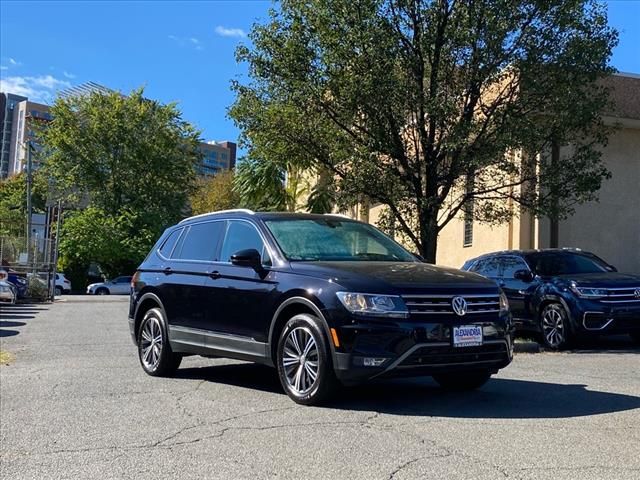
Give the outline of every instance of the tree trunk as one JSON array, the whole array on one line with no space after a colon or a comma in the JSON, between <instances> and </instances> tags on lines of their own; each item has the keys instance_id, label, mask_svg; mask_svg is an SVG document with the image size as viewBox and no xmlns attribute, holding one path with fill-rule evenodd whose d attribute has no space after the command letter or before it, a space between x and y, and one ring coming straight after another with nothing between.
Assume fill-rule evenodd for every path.
<instances>
[{"instance_id":1,"label":"tree trunk","mask_svg":"<svg viewBox=\"0 0 640 480\"><path fill-rule=\"evenodd\" d=\"M438 213L437 209L431 209L420 213L420 234L421 248L420 254L426 262L434 264L436 263L436 259L438 235L438 225L437 221Z\"/></svg>"},{"instance_id":2,"label":"tree trunk","mask_svg":"<svg viewBox=\"0 0 640 480\"><path fill-rule=\"evenodd\" d=\"M554 248L558 248L559 244L559 218L558 212L559 208L558 206L559 202L555 186L552 190L552 195L553 205L551 214L549 215L550 225L550 232L549 247ZM560 159L560 147L557 141L554 140L552 144L551 163L555 171Z\"/></svg>"}]
</instances>

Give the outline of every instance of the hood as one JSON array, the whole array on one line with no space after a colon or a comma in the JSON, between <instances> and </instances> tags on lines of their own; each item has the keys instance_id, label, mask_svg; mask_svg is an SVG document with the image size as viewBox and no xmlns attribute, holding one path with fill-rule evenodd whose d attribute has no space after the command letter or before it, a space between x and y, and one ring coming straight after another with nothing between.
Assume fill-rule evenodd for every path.
<instances>
[{"instance_id":1,"label":"hood","mask_svg":"<svg viewBox=\"0 0 640 480\"><path fill-rule=\"evenodd\" d=\"M597 273L593 273L566 275L561 275L556 278L569 282L573 281L579 286L585 287L616 288L632 288L640 287L640 275L628 274L613 272L599 272Z\"/></svg>"},{"instance_id":2,"label":"hood","mask_svg":"<svg viewBox=\"0 0 640 480\"><path fill-rule=\"evenodd\" d=\"M369 285L373 282L381 288L393 287L398 289L409 290L443 287L449 289L453 287L487 289L496 290L496 284L492 281L474 273L461 271L456 269L417 262L389 262L339 261L337 262L291 262L291 268L296 272L307 275L327 278L339 284L356 288L361 284Z\"/></svg>"}]
</instances>

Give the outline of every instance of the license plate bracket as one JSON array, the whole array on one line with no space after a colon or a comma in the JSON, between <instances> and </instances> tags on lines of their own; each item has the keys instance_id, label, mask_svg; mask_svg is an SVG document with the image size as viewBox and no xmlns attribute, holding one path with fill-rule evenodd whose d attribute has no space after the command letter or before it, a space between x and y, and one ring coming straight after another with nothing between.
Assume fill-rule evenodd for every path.
<instances>
[{"instance_id":1,"label":"license plate bracket","mask_svg":"<svg viewBox=\"0 0 640 480\"><path fill-rule=\"evenodd\" d=\"M453 326L452 339L453 347L459 348L462 347L481 346L483 342L483 338L482 327L478 325L462 325L458 326Z\"/></svg>"}]
</instances>

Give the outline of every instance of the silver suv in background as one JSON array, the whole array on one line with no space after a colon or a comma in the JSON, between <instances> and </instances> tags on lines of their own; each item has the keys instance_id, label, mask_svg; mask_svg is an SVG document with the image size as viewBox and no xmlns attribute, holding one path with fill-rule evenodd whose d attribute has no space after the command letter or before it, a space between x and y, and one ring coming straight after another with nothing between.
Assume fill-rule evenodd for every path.
<instances>
[{"instance_id":1,"label":"silver suv in background","mask_svg":"<svg viewBox=\"0 0 640 480\"><path fill-rule=\"evenodd\" d=\"M130 293L132 276L121 276L115 278L115 279L103 282L90 284L87 288L87 294L103 295L116 294L124 294L128 295Z\"/></svg>"}]
</instances>

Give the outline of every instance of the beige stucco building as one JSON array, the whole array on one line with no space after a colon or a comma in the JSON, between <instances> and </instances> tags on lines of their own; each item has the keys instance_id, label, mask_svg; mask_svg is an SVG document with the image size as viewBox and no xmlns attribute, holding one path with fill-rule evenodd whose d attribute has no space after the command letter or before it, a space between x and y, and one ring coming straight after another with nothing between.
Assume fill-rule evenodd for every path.
<instances>
[{"instance_id":1,"label":"beige stucco building","mask_svg":"<svg viewBox=\"0 0 640 480\"><path fill-rule=\"evenodd\" d=\"M603 148L603 162L612 174L611 178L604 182L599 194L599 201L579 205L572 216L558 223L558 247L580 248L597 254L616 266L621 271L640 273L640 75L618 74L608 79L612 87L613 109L605 113L605 123L617 126L617 130L609 137L608 145ZM464 222L462 216L449 223L440 233L437 257L437 263L450 266L460 267L466 259L488 252L505 249L545 248L550 246L551 232L549 219L543 218L534 218L528 214L522 213L513 218L508 224L494 227L474 222L472 240L465 245Z\"/></svg>"},{"instance_id":2,"label":"beige stucco building","mask_svg":"<svg viewBox=\"0 0 640 480\"><path fill-rule=\"evenodd\" d=\"M605 124L617 126L603 150L602 160L612 175L610 179L605 181L599 193L599 201L578 205L570 218L558 221L558 247L572 247L590 251L602 257L622 271L640 273L640 75L628 74L617 74L605 80L612 86L613 108L605 113ZM514 215L508 223L496 226L466 221L463 213L447 224L440 233L438 241L437 264L460 268L466 260L488 252L511 249L532 249L549 247L551 243L551 232L550 221L545 218L536 218L514 205L513 209ZM346 213L355 218L375 224L384 207L376 206L367 210L357 207Z\"/></svg>"}]
</instances>

